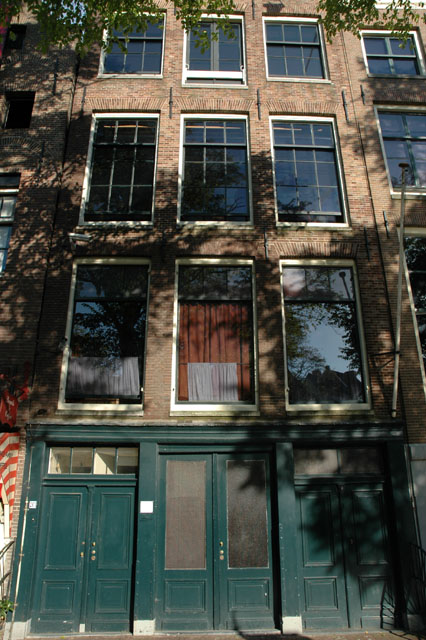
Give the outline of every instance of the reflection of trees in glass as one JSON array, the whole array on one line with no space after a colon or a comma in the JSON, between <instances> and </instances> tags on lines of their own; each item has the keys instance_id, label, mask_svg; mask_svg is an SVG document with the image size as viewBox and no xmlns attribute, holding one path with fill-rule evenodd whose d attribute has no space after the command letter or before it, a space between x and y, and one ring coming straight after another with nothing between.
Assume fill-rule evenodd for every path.
<instances>
[{"instance_id":1,"label":"reflection of trees in glass","mask_svg":"<svg viewBox=\"0 0 426 640\"><path fill-rule=\"evenodd\" d=\"M426 238L422 237L405 238L405 253L406 261L409 273L411 288L414 301L416 315L422 352L423 362L426 363Z\"/></svg>"},{"instance_id":2,"label":"reflection of trees in glass","mask_svg":"<svg viewBox=\"0 0 426 640\"><path fill-rule=\"evenodd\" d=\"M290 402L338 403L343 402L363 402L361 363L355 309L346 304L322 304L314 303L296 304L292 303L286 311L287 358L290 381ZM316 348L312 346L311 340L316 330L321 328L330 331L329 341ZM329 353L338 350L339 361L336 363L336 356Z\"/></svg>"},{"instance_id":3,"label":"reflection of trees in glass","mask_svg":"<svg viewBox=\"0 0 426 640\"><path fill-rule=\"evenodd\" d=\"M143 354L144 332L146 315L145 310L145 304L140 302L115 302L111 303L105 302L98 303L90 302L78 303L76 309L71 347L73 355L80 355L98 357L128 357Z\"/></svg>"},{"instance_id":4,"label":"reflection of trees in glass","mask_svg":"<svg viewBox=\"0 0 426 640\"><path fill-rule=\"evenodd\" d=\"M285 296L287 360L291 403L323 403L364 402L364 397L362 378L362 368L352 276L350 269L322 268L308 268L299 267L284 269L284 286Z\"/></svg>"},{"instance_id":5,"label":"reflection of trees in glass","mask_svg":"<svg viewBox=\"0 0 426 640\"><path fill-rule=\"evenodd\" d=\"M146 267L132 266L107 266L95 267L83 266L79 268L76 295L75 310L71 344L72 355L105 358L143 356L146 313L146 303L147 271Z\"/></svg>"},{"instance_id":6,"label":"reflection of trees in glass","mask_svg":"<svg viewBox=\"0 0 426 640\"><path fill-rule=\"evenodd\" d=\"M188 120L185 124L184 159L184 178L182 204L182 218L189 220L224 220L228 219L244 221L248 219L248 185L246 135L245 122L237 120L233 121L213 120Z\"/></svg>"}]
</instances>

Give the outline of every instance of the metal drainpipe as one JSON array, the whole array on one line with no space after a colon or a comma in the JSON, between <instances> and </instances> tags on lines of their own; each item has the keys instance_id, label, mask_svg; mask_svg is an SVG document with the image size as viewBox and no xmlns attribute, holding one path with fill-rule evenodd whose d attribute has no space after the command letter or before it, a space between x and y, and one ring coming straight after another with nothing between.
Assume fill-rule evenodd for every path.
<instances>
[{"instance_id":1,"label":"metal drainpipe","mask_svg":"<svg viewBox=\"0 0 426 640\"><path fill-rule=\"evenodd\" d=\"M396 327L395 332L395 351L394 374L393 386L392 407L391 414L392 418L396 418L397 412L398 385L400 356L401 319L402 301L402 279L404 260L404 232L405 210L405 198L406 176L406 171L409 166L407 163L400 163L401 173L401 201L400 224L399 249L399 269L398 274L397 297Z\"/></svg>"}]
</instances>

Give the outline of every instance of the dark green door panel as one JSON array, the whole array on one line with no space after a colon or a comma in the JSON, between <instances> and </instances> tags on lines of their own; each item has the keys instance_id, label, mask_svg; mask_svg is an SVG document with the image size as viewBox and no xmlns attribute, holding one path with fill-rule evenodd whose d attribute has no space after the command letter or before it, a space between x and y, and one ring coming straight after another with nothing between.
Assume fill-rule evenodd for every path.
<instances>
[{"instance_id":1,"label":"dark green door panel","mask_svg":"<svg viewBox=\"0 0 426 640\"><path fill-rule=\"evenodd\" d=\"M181 456L168 457L161 460L161 505L162 513L159 531L164 531L163 544L159 541L160 546L159 587L158 601L160 605L157 619L161 619L161 629L166 630L205 630L213 628L213 588L211 578L213 571L213 560L207 550L212 545L212 486L209 480L212 474L212 462L210 457L194 455L189 457Z\"/></svg>"},{"instance_id":2,"label":"dark green door panel","mask_svg":"<svg viewBox=\"0 0 426 640\"><path fill-rule=\"evenodd\" d=\"M266 457L257 455L243 456L220 454L202 454L204 455L169 456L162 458L161 483L161 501L163 512L160 526L165 532L164 546L160 549L157 621L161 630L258 629L274 629L272 567L271 556L269 474Z\"/></svg>"},{"instance_id":3,"label":"dark green door panel","mask_svg":"<svg viewBox=\"0 0 426 640\"><path fill-rule=\"evenodd\" d=\"M129 629L131 597L134 519L134 488L112 487L107 489L103 488L95 488L93 495L89 563L86 631L125 631Z\"/></svg>"},{"instance_id":4,"label":"dark green door panel","mask_svg":"<svg viewBox=\"0 0 426 640\"><path fill-rule=\"evenodd\" d=\"M39 557L35 582L32 633L72 633L88 631L129 631L131 600L134 517L134 487L109 487L88 485L79 487L46 487L44 492L39 539Z\"/></svg>"},{"instance_id":5,"label":"dark green door panel","mask_svg":"<svg viewBox=\"0 0 426 640\"><path fill-rule=\"evenodd\" d=\"M390 548L388 534L383 487L378 484L373 486L369 485L345 486L342 491L344 496L343 507L343 515L345 522L350 521L352 528L352 535L346 537L347 577L348 598L352 605L350 609L350 626L372 629L381 627L384 601L388 598L392 591L392 574L389 554Z\"/></svg>"},{"instance_id":6,"label":"dark green door panel","mask_svg":"<svg viewBox=\"0 0 426 640\"><path fill-rule=\"evenodd\" d=\"M34 597L36 614L33 618L32 628L33 632L75 632L79 631L80 612L84 559L79 555L85 552L86 518L88 499L87 488L79 488L71 490L63 488L46 488L41 517L40 540L41 544L38 567L38 573Z\"/></svg>"},{"instance_id":7,"label":"dark green door panel","mask_svg":"<svg viewBox=\"0 0 426 640\"><path fill-rule=\"evenodd\" d=\"M216 549L216 553L218 605L215 609L216 629L273 629L274 625L271 539L271 526L268 458L264 456L256 455L216 455L216 478L218 510L218 527L219 545Z\"/></svg>"},{"instance_id":8,"label":"dark green door panel","mask_svg":"<svg viewBox=\"0 0 426 640\"><path fill-rule=\"evenodd\" d=\"M303 615L304 626L309 629L334 629L338 628L375 629L381 626L383 602L392 592L392 574L389 556L389 543L383 486L379 483L363 484L347 483L338 484L299 486L298 493L300 524L300 563L303 579L304 610Z\"/></svg>"},{"instance_id":9,"label":"dark green door panel","mask_svg":"<svg viewBox=\"0 0 426 640\"><path fill-rule=\"evenodd\" d=\"M322 487L315 489L300 489L299 494L300 527L301 541L301 560L304 602L305 602L304 623L307 628L342 628L347 626L347 611L342 550L341 532L339 525L339 499L337 487Z\"/></svg>"}]
</instances>

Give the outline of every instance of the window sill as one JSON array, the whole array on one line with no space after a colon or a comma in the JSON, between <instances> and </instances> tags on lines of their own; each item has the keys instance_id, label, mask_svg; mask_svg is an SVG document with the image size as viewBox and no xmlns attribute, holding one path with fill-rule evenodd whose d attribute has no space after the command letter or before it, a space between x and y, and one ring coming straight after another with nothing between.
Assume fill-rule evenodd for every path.
<instances>
[{"instance_id":1,"label":"window sill","mask_svg":"<svg viewBox=\"0 0 426 640\"><path fill-rule=\"evenodd\" d=\"M124 227L153 227L153 221L126 221L122 220L116 221L90 221L80 220L78 226L81 229L89 227L110 227L115 228L119 226Z\"/></svg>"},{"instance_id":2,"label":"window sill","mask_svg":"<svg viewBox=\"0 0 426 640\"><path fill-rule=\"evenodd\" d=\"M242 228L254 229L253 222L238 221L234 222L224 221L182 221L178 220L176 224L177 228L194 227L204 227L202 228L211 227L219 227L223 229L230 228L228 229Z\"/></svg>"},{"instance_id":3,"label":"window sill","mask_svg":"<svg viewBox=\"0 0 426 640\"><path fill-rule=\"evenodd\" d=\"M163 73L133 73L129 74L123 73L99 73L97 77L100 79L109 79L107 78L116 79L120 79L118 78L125 79L141 78L148 79L150 78L155 79L164 79Z\"/></svg>"},{"instance_id":4,"label":"window sill","mask_svg":"<svg viewBox=\"0 0 426 640\"><path fill-rule=\"evenodd\" d=\"M190 82L192 81L182 81L182 88L190 88L195 89L193 88L207 87L211 89L217 88L222 89L248 89L247 83L241 84L233 83L235 84L231 84L223 83L225 84L215 83L209 82L209 80L204 80L206 81L202 81L195 83Z\"/></svg>"},{"instance_id":5,"label":"window sill","mask_svg":"<svg viewBox=\"0 0 426 640\"><path fill-rule=\"evenodd\" d=\"M376 79L374 78L381 79L405 79L424 80L426 76L423 74L416 75L400 74L372 74L367 72L367 77L369 78Z\"/></svg>"},{"instance_id":6,"label":"window sill","mask_svg":"<svg viewBox=\"0 0 426 640\"><path fill-rule=\"evenodd\" d=\"M311 228L334 229L352 231L352 227L346 222L342 223L332 223L310 222L289 222L277 221L277 228Z\"/></svg>"},{"instance_id":7,"label":"window sill","mask_svg":"<svg viewBox=\"0 0 426 640\"><path fill-rule=\"evenodd\" d=\"M103 404L94 404L72 403L58 402L57 414L80 415L83 413L87 415L97 415L101 414L103 416L123 414L123 413L140 416L144 414L142 406L138 404L127 405L123 404L119 405Z\"/></svg>"},{"instance_id":8,"label":"window sill","mask_svg":"<svg viewBox=\"0 0 426 640\"><path fill-rule=\"evenodd\" d=\"M371 411L371 407L370 403L361 403L359 404L345 404L339 405L335 404L325 405L320 404L304 405L303 404L297 405L286 405L286 411L290 414L305 414L312 415L314 414L318 416L334 414L333 415L339 414L342 415L346 413L353 415L355 413L364 414Z\"/></svg>"},{"instance_id":9,"label":"window sill","mask_svg":"<svg viewBox=\"0 0 426 640\"><path fill-rule=\"evenodd\" d=\"M426 198L426 189L422 189L424 190L414 191L406 191L405 194L405 199L409 200L414 199L422 199ZM401 192L399 191L391 191L391 198L396 200L400 200L401 198Z\"/></svg>"},{"instance_id":10,"label":"window sill","mask_svg":"<svg viewBox=\"0 0 426 640\"><path fill-rule=\"evenodd\" d=\"M329 84L329 85L333 84L331 80L326 78L315 78L293 77L289 77L285 76L279 77L267 76L267 81L276 82L285 82L308 83L312 83Z\"/></svg>"},{"instance_id":11,"label":"window sill","mask_svg":"<svg viewBox=\"0 0 426 640\"><path fill-rule=\"evenodd\" d=\"M207 414L214 416L260 416L260 411L256 405L233 406L225 405L211 405L207 404L203 405L196 405L192 404L184 405L185 404L179 405L175 404L171 406L170 415L172 417L177 417L182 416L186 417L191 416L204 416Z\"/></svg>"}]
</instances>

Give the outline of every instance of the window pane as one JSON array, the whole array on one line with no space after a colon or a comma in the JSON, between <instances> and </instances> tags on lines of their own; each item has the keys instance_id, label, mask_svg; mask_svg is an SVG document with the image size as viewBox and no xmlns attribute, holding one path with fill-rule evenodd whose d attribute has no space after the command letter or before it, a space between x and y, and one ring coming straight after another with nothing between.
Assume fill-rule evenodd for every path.
<instances>
[{"instance_id":1,"label":"window pane","mask_svg":"<svg viewBox=\"0 0 426 640\"><path fill-rule=\"evenodd\" d=\"M426 315L419 314L417 316L418 328L421 346L422 352L422 357L424 365L425 367L426 363Z\"/></svg>"},{"instance_id":2,"label":"window pane","mask_svg":"<svg viewBox=\"0 0 426 640\"><path fill-rule=\"evenodd\" d=\"M227 460L226 464L227 482L227 513L228 535L228 567L233 568L268 567L268 532L265 461L261 460Z\"/></svg>"},{"instance_id":3,"label":"window pane","mask_svg":"<svg viewBox=\"0 0 426 640\"><path fill-rule=\"evenodd\" d=\"M274 122L273 126L275 147L275 177L278 213L281 213L280 220L297 220L296 216L301 215L300 219L311 222L317 219L322 222L325 218L316 217L329 212L333 214L331 221L338 221L342 210L341 194L337 178L337 170L332 129L331 124L286 123ZM330 222L330 215L326 220Z\"/></svg>"},{"instance_id":4,"label":"window pane","mask_svg":"<svg viewBox=\"0 0 426 640\"><path fill-rule=\"evenodd\" d=\"M411 56L415 54L415 49L414 44L412 38L408 38L408 40L404 43L403 41L396 38L390 38L390 47L393 54L398 55L406 55Z\"/></svg>"},{"instance_id":5,"label":"window pane","mask_svg":"<svg viewBox=\"0 0 426 640\"><path fill-rule=\"evenodd\" d=\"M286 68L284 56L282 49L282 47L278 47L270 45L269 44L267 48L268 62L268 69L269 75L274 76L282 76L286 75Z\"/></svg>"},{"instance_id":6,"label":"window pane","mask_svg":"<svg viewBox=\"0 0 426 640\"><path fill-rule=\"evenodd\" d=\"M323 304L305 303L287 305L286 313L287 358L291 404L303 404L356 403L364 401L364 396L356 321L354 309L348 305L338 304Z\"/></svg>"},{"instance_id":7,"label":"window pane","mask_svg":"<svg viewBox=\"0 0 426 640\"><path fill-rule=\"evenodd\" d=\"M206 470L206 463L202 461L176 461L168 460L166 474L166 544L165 565L166 569L206 569L206 564Z\"/></svg>"},{"instance_id":8,"label":"window pane","mask_svg":"<svg viewBox=\"0 0 426 640\"><path fill-rule=\"evenodd\" d=\"M94 467L93 472L96 474L110 475L115 473L115 466L116 448L96 448L95 452L94 463Z\"/></svg>"},{"instance_id":9,"label":"window pane","mask_svg":"<svg viewBox=\"0 0 426 640\"><path fill-rule=\"evenodd\" d=\"M418 70L416 61L412 60L394 60L394 66L396 74L414 75L418 75Z\"/></svg>"},{"instance_id":10,"label":"window pane","mask_svg":"<svg viewBox=\"0 0 426 640\"><path fill-rule=\"evenodd\" d=\"M140 398L141 388L141 371L144 354L144 349L146 314L147 268L139 266L82 266L78 270L72 333L70 343L70 357L68 365L67 390L67 399L92 398L93 402L97 398L110 398L116 402L121 398L135 401Z\"/></svg>"},{"instance_id":11,"label":"window pane","mask_svg":"<svg viewBox=\"0 0 426 640\"><path fill-rule=\"evenodd\" d=\"M83 473L88 474L92 472L92 466L93 448L72 448L72 462L71 473Z\"/></svg>"},{"instance_id":12,"label":"window pane","mask_svg":"<svg viewBox=\"0 0 426 640\"><path fill-rule=\"evenodd\" d=\"M144 219L149 218L152 210L152 201L142 209L135 207L133 203L132 193L134 186L141 183L151 188L144 193L153 193L155 152L156 130L156 120L144 119L139 120L129 119L98 121L92 158L90 189L86 214L87 220L111 220Z\"/></svg>"},{"instance_id":13,"label":"window pane","mask_svg":"<svg viewBox=\"0 0 426 640\"><path fill-rule=\"evenodd\" d=\"M301 27L302 41L306 43L314 43L318 42L318 30L316 26L310 25L311 26L306 25Z\"/></svg>"},{"instance_id":14,"label":"window pane","mask_svg":"<svg viewBox=\"0 0 426 640\"><path fill-rule=\"evenodd\" d=\"M300 42L301 40L300 29L299 25L295 25L285 24L284 27L284 33L285 41L288 42Z\"/></svg>"},{"instance_id":15,"label":"window pane","mask_svg":"<svg viewBox=\"0 0 426 640\"><path fill-rule=\"evenodd\" d=\"M251 302L251 268L218 267L181 267L179 281L180 316L179 329L178 399L182 401L216 403L246 401L253 401L253 340ZM192 302L184 302L185 298L195 300Z\"/></svg>"},{"instance_id":16,"label":"window pane","mask_svg":"<svg viewBox=\"0 0 426 640\"><path fill-rule=\"evenodd\" d=\"M266 30L267 40L270 41L282 42L283 40L283 25L281 24L273 24L271 23L266 25Z\"/></svg>"},{"instance_id":17,"label":"window pane","mask_svg":"<svg viewBox=\"0 0 426 640\"><path fill-rule=\"evenodd\" d=\"M6 196L0 197L0 218L5 219L13 219L16 202L16 196Z\"/></svg>"},{"instance_id":18,"label":"window pane","mask_svg":"<svg viewBox=\"0 0 426 640\"><path fill-rule=\"evenodd\" d=\"M9 240L11 231L11 227L7 226L0 226L0 248L4 249L9 247Z\"/></svg>"},{"instance_id":19,"label":"window pane","mask_svg":"<svg viewBox=\"0 0 426 640\"><path fill-rule=\"evenodd\" d=\"M384 470L382 457L379 450L372 448L343 448L339 450L340 466L340 472L344 474L360 474L364 473L373 474L381 474Z\"/></svg>"},{"instance_id":20,"label":"window pane","mask_svg":"<svg viewBox=\"0 0 426 640\"><path fill-rule=\"evenodd\" d=\"M383 58L368 58L368 66L370 73L375 74L384 74L388 75L392 74L392 70L390 64L390 60Z\"/></svg>"},{"instance_id":21,"label":"window pane","mask_svg":"<svg viewBox=\"0 0 426 640\"><path fill-rule=\"evenodd\" d=\"M420 237L411 237L405 239L405 254L408 270L421 270L426 272L426 238Z\"/></svg>"},{"instance_id":22,"label":"window pane","mask_svg":"<svg viewBox=\"0 0 426 640\"><path fill-rule=\"evenodd\" d=\"M415 115L407 114L406 119L408 130L411 137L426 137L426 115Z\"/></svg>"},{"instance_id":23,"label":"window pane","mask_svg":"<svg viewBox=\"0 0 426 640\"><path fill-rule=\"evenodd\" d=\"M119 447L117 450L117 474L132 474L137 472L138 468L138 461L139 453L137 448L133 448Z\"/></svg>"},{"instance_id":24,"label":"window pane","mask_svg":"<svg viewBox=\"0 0 426 640\"><path fill-rule=\"evenodd\" d=\"M317 25L296 24L270 25L266 26L268 43L267 47L268 69L270 75L296 77L324 77L323 72ZM285 46L272 45L273 41L285 43ZM311 44L315 46L303 46L302 42L307 45Z\"/></svg>"},{"instance_id":25,"label":"window pane","mask_svg":"<svg viewBox=\"0 0 426 640\"><path fill-rule=\"evenodd\" d=\"M136 127L136 121L132 120L121 120L117 122L116 137L116 142L121 143L131 143L135 141Z\"/></svg>"},{"instance_id":26,"label":"window pane","mask_svg":"<svg viewBox=\"0 0 426 640\"><path fill-rule=\"evenodd\" d=\"M185 156L182 207L181 218L189 220L228 220L243 221L249 218L248 202L247 161L245 122L237 121L227 121L207 120L205 121L187 121L185 127Z\"/></svg>"},{"instance_id":27,"label":"window pane","mask_svg":"<svg viewBox=\"0 0 426 640\"><path fill-rule=\"evenodd\" d=\"M146 31L142 32L137 31L136 28L132 29L124 36L122 31L118 30L114 30L114 35L121 36L120 41L124 49L123 51L117 42L113 44L110 52L105 52L104 65L104 73L159 73L161 69L162 41L163 35L162 22L158 24L148 23Z\"/></svg>"},{"instance_id":28,"label":"window pane","mask_svg":"<svg viewBox=\"0 0 426 640\"><path fill-rule=\"evenodd\" d=\"M290 397L290 403L301 404L355 403L364 402L364 386L362 377L361 358L355 306L352 301L354 295L352 273L350 268L340 268L286 267L283 272L285 311L285 328Z\"/></svg>"},{"instance_id":29,"label":"window pane","mask_svg":"<svg viewBox=\"0 0 426 640\"><path fill-rule=\"evenodd\" d=\"M53 447L50 449L49 468L48 473L55 474L66 474L70 473L71 453L71 447Z\"/></svg>"},{"instance_id":30,"label":"window pane","mask_svg":"<svg viewBox=\"0 0 426 640\"><path fill-rule=\"evenodd\" d=\"M364 44L367 54L387 54L386 40L382 37L376 37L378 38L371 37L367 37L369 38L364 38Z\"/></svg>"},{"instance_id":31,"label":"window pane","mask_svg":"<svg viewBox=\"0 0 426 640\"><path fill-rule=\"evenodd\" d=\"M294 448L294 461L295 475L329 475L338 473L339 469L338 458L336 449L300 449Z\"/></svg>"},{"instance_id":32,"label":"window pane","mask_svg":"<svg viewBox=\"0 0 426 640\"><path fill-rule=\"evenodd\" d=\"M383 135L392 135L396 136L405 135L405 129L402 116L401 114L383 113L385 112L379 114L379 118L382 131Z\"/></svg>"},{"instance_id":33,"label":"window pane","mask_svg":"<svg viewBox=\"0 0 426 640\"><path fill-rule=\"evenodd\" d=\"M422 310L426 309L426 273L412 272L410 274L410 282L411 284L414 302L416 309Z\"/></svg>"}]
</instances>

